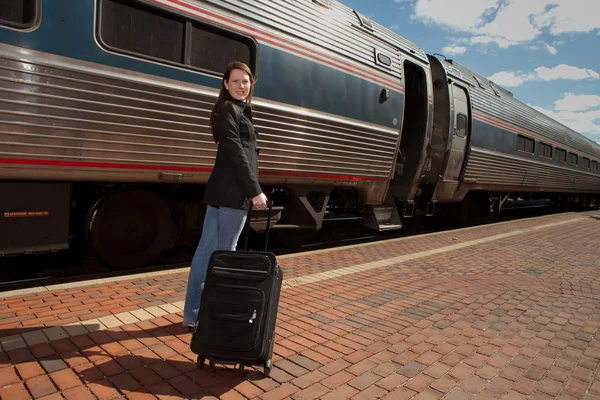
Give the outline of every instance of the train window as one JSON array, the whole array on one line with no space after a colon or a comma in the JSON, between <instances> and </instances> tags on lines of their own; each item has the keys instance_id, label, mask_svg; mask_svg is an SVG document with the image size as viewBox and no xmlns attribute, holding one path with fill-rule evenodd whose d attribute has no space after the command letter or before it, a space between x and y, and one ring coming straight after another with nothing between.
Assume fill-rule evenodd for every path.
<instances>
[{"instance_id":1,"label":"train window","mask_svg":"<svg viewBox=\"0 0 600 400\"><path fill-rule=\"evenodd\" d=\"M523 152L534 154L534 140L530 138L521 135L517 135L517 150Z\"/></svg>"},{"instance_id":2,"label":"train window","mask_svg":"<svg viewBox=\"0 0 600 400\"><path fill-rule=\"evenodd\" d=\"M257 45L252 38L211 25L187 20L173 14L159 11L143 4L126 2L122 0L101 0L99 11L98 35L101 42L107 47L115 51L189 68L203 70L221 74L231 61L240 61L249 65L256 75L256 63Z\"/></svg>"},{"instance_id":3,"label":"train window","mask_svg":"<svg viewBox=\"0 0 600 400\"><path fill-rule=\"evenodd\" d=\"M569 153L569 163L573 165L577 165L578 163L578 155L573 153Z\"/></svg>"},{"instance_id":4,"label":"train window","mask_svg":"<svg viewBox=\"0 0 600 400\"><path fill-rule=\"evenodd\" d=\"M463 138L467 136L468 120L466 115L461 113L460 112L457 116L456 129L456 136Z\"/></svg>"},{"instance_id":5,"label":"train window","mask_svg":"<svg viewBox=\"0 0 600 400\"><path fill-rule=\"evenodd\" d=\"M376 59L376 63L387 67L391 67L392 63L392 61L391 57L383 53L381 53L377 50L375 50Z\"/></svg>"},{"instance_id":6,"label":"train window","mask_svg":"<svg viewBox=\"0 0 600 400\"><path fill-rule=\"evenodd\" d=\"M594 170L598 170L598 162L596 160L592 160L591 165L592 165L592 169Z\"/></svg>"},{"instance_id":7,"label":"train window","mask_svg":"<svg viewBox=\"0 0 600 400\"><path fill-rule=\"evenodd\" d=\"M3 25L20 29L26 29L31 27L37 23L38 19L38 13L40 9L39 0L2 0L2 5L0 8L0 25Z\"/></svg>"},{"instance_id":8,"label":"train window","mask_svg":"<svg viewBox=\"0 0 600 400\"><path fill-rule=\"evenodd\" d=\"M590 159L585 157L583 159L583 164L584 168L589 169L590 167Z\"/></svg>"},{"instance_id":9,"label":"train window","mask_svg":"<svg viewBox=\"0 0 600 400\"><path fill-rule=\"evenodd\" d=\"M552 158L552 146L549 145L544 143L540 142L538 148L538 155L548 158Z\"/></svg>"},{"instance_id":10,"label":"train window","mask_svg":"<svg viewBox=\"0 0 600 400\"><path fill-rule=\"evenodd\" d=\"M251 50L248 44L233 38L223 36L197 26L193 26L192 31L192 40L190 54L190 65L199 68L211 71L219 72L224 71L229 63L234 60L244 62L251 67Z\"/></svg>"},{"instance_id":11,"label":"train window","mask_svg":"<svg viewBox=\"0 0 600 400\"><path fill-rule=\"evenodd\" d=\"M162 60L178 63L183 62L185 24L183 20L160 14L150 9L141 8L114 0L103 0L102 4L101 13L100 36L103 42L109 47L123 51Z\"/></svg>"},{"instance_id":12,"label":"train window","mask_svg":"<svg viewBox=\"0 0 600 400\"><path fill-rule=\"evenodd\" d=\"M557 154L557 161L564 162L566 163L567 159L567 154L565 150L557 148L556 150Z\"/></svg>"}]
</instances>

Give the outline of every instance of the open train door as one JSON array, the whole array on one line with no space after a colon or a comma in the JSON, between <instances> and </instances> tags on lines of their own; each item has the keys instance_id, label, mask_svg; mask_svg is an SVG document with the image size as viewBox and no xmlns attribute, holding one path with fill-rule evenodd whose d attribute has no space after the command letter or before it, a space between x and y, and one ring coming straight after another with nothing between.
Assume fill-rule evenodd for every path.
<instances>
[{"instance_id":1,"label":"open train door","mask_svg":"<svg viewBox=\"0 0 600 400\"><path fill-rule=\"evenodd\" d=\"M448 146L442 170L440 174L441 178L437 185L432 199L437 202L451 202L460 200L459 184L461 175L465 166L468 153L471 130L471 117L468 91L462 86L453 83L448 85L451 100L450 109L452 128L449 134Z\"/></svg>"},{"instance_id":2,"label":"open train door","mask_svg":"<svg viewBox=\"0 0 600 400\"><path fill-rule=\"evenodd\" d=\"M451 88L453 100L453 119L454 123L452 132L453 132L450 144L450 148L448 154L448 158L443 175L444 181L458 181L460 177L465 164L468 147L470 131L469 105L467 92L464 88L452 83Z\"/></svg>"}]
</instances>

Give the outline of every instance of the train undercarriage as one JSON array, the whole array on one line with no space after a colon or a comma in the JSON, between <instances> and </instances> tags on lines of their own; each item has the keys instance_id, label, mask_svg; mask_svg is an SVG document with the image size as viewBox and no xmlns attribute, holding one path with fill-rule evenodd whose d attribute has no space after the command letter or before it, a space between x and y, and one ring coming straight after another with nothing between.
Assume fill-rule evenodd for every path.
<instances>
[{"instance_id":1,"label":"train undercarriage","mask_svg":"<svg viewBox=\"0 0 600 400\"><path fill-rule=\"evenodd\" d=\"M0 233L0 256L20 256L28 254L61 251L88 252L108 267L122 269L137 268L158 262L176 248L194 248L200 237L205 210L202 185L137 185L86 183L0 182L2 193L11 193L0 201ZM272 236L279 246L290 248L298 247L307 242L321 228L324 221L353 218L375 231L381 231L402 228L402 220L407 221L405 205L394 201L390 194L382 205L370 206L360 205L359 194L354 188L312 187L298 186L264 188L275 205L271 216ZM569 194L534 192L469 192L462 202L436 204L434 208L424 200L428 198L426 189L415 196L413 219L432 217L449 223L451 227L464 226L468 218L492 216L499 213L510 203L544 199L556 206L596 207L596 197L589 194ZM259 234L265 231L267 215L265 210L254 210L250 224L253 231Z\"/></svg>"},{"instance_id":2,"label":"train undercarriage","mask_svg":"<svg viewBox=\"0 0 600 400\"><path fill-rule=\"evenodd\" d=\"M194 248L200 237L206 207L203 202L203 185L165 185L38 182L2 182L0 186L1 193L11 193L0 201L0 257L67 250L90 252L106 266L122 269L136 268L153 263L175 248ZM289 247L297 246L310 239L311 235L320 229L326 213L342 215L357 214L349 205L357 201L353 194L336 194L331 205L329 201L333 188L324 187L315 189L299 185L282 188L278 187L263 188L274 203L272 218L273 235L281 245ZM266 210L253 210L250 224L254 232L263 233L266 227Z\"/></svg>"}]
</instances>

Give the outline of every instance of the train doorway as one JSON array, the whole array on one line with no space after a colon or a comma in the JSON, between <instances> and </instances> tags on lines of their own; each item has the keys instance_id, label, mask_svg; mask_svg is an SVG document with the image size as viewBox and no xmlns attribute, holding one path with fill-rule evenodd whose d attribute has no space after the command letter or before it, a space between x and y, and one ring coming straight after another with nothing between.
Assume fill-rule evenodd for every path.
<instances>
[{"instance_id":1,"label":"train doorway","mask_svg":"<svg viewBox=\"0 0 600 400\"><path fill-rule=\"evenodd\" d=\"M395 175L392 185L396 201L406 203L413 199L418 188L420 171L424 161L426 140L428 104L427 98L428 94L426 76L423 68L409 61L404 61L405 89L403 124L401 141L397 159Z\"/></svg>"}]
</instances>

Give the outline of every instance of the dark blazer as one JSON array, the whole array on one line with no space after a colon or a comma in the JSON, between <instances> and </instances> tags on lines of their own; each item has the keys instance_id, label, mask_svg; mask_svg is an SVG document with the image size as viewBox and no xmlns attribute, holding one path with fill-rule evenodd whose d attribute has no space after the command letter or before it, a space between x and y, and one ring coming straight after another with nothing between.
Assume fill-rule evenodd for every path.
<instances>
[{"instance_id":1,"label":"dark blazer","mask_svg":"<svg viewBox=\"0 0 600 400\"><path fill-rule=\"evenodd\" d=\"M218 141L218 146L215 164L207 184L204 201L207 205L220 206L237 209L248 209L251 199L263 192L258 182L258 168L256 140L256 133L252 121L251 108L241 101L232 101L224 104L215 119L213 128Z\"/></svg>"}]
</instances>

